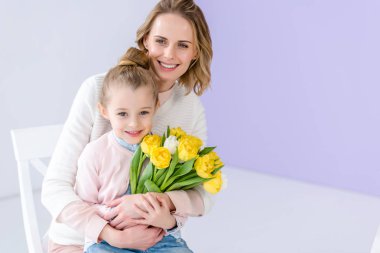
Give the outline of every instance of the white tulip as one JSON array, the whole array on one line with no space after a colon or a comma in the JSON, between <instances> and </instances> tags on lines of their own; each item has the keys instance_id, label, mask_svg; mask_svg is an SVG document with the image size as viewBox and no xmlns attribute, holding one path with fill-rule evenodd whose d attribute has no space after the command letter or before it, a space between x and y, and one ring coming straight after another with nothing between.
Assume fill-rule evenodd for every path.
<instances>
[{"instance_id":1,"label":"white tulip","mask_svg":"<svg viewBox=\"0 0 380 253\"><path fill-rule=\"evenodd\" d=\"M173 154L174 154L178 145L178 141L176 137L171 135L165 140L164 145L164 147L168 149L172 155Z\"/></svg>"}]
</instances>

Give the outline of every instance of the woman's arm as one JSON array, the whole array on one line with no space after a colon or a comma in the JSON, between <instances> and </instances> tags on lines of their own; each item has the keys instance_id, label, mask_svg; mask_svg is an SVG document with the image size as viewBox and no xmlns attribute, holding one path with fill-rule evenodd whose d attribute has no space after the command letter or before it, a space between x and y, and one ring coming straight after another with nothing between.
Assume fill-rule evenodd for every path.
<instances>
[{"instance_id":1,"label":"woman's arm","mask_svg":"<svg viewBox=\"0 0 380 253\"><path fill-rule=\"evenodd\" d=\"M103 240L107 242L111 245L115 247L122 248L130 248L134 249L145 250L151 247L161 240L165 234L165 231L160 228L150 227L143 225L138 225L128 228L124 230L117 230L110 226L111 225L106 225L100 234L99 240Z\"/></svg>"},{"instance_id":2,"label":"woman's arm","mask_svg":"<svg viewBox=\"0 0 380 253\"><path fill-rule=\"evenodd\" d=\"M173 191L167 193L172 201L176 208L176 214L183 216L201 216L207 214L211 209L214 203L213 197L210 193L206 192L202 186L199 186L191 190L183 191ZM193 108L193 124L191 128L192 129L190 134L196 136L202 140L204 146L206 146L207 140L207 124L205 110L200 98L193 93L191 93L187 99L192 100Z\"/></svg>"},{"instance_id":3,"label":"woman's arm","mask_svg":"<svg viewBox=\"0 0 380 253\"><path fill-rule=\"evenodd\" d=\"M89 143L96 113L97 95L97 88L102 80L102 76L95 76L86 80L81 86L74 100L69 114L49 165L48 170L43 182L41 199L43 204L50 212L56 222L63 223L89 238L97 240L97 238L102 229L107 222L98 215L95 208L81 200L74 190L74 186L77 172L77 166L78 160L85 146Z\"/></svg>"},{"instance_id":4,"label":"woman's arm","mask_svg":"<svg viewBox=\"0 0 380 253\"><path fill-rule=\"evenodd\" d=\"M96 89L95 78L85 80L81 86L74 100L68 117L64 125L63 130L57 143L46 174L43 181L41 199L44 204L55 220L65 207L69 204L76 201L81 201L79 197L75 194L74 189L75 178L77 171L77 165L78 159L88 141L89 143L92 127L94 122L95 112L94 104L96 104Z\"/></svg>"}]
</instances>

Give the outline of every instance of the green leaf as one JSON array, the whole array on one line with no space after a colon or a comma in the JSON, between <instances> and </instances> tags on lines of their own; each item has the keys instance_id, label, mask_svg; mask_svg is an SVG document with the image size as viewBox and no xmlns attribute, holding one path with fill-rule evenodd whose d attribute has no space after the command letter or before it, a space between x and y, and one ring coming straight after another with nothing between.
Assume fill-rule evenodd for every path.
<instances>
[{"instance_id":1,"label":"green leaf","mask_svg":"<svg viewBox=\"0 0 380 253\"><path fill-rule=\"evenodd\" d=\"M139 166L141 158L141 153L142 153L140 145L139 146L135 152L133 157L132 160L130 170L130 179L131 191L133 195L136 191L139 170Z\"/></svg>"},{"instance_id":2,"label":"green leaf","mask_svg":"<svg viewBox=\"0 0 380 253\"><path fill-rule=\"evenodd\" d=\"M170 135L170 129L169 124L167 127L166 136L169 137Z\"/></svg>"},{"instance_id":3,"label":"green leaf","mask_svg":"<svg viewBox=\"0 0 380 253\"><path fill-rule=\"evenodd\" d=\"M179 176L184 175L191 171L193 169L194 161L195 163L195 158L192 159L184 163L176 170L175 171L173 174L173 176Z\"/></svg>"},{"instance_id":4,"label":"green leaf","mask_svg":"<svg viewBox=\"0 0 380 253\"><path fill-rule=\"evenodd\" d=\"M141 146L139 145L133 156L132 163L132 167L137 167L137 166L139 162L139 160L141 156L142 150L141 151Z\"/></svg>"},{"instance_id":5,"label":"green leaf","mask_svg":"<svg viewBox=\"0 0 380 253\"><path fill-rule=\"evenodd\" d=\"M162 184L165 178L168 171L168 169L162 169L160 170L159 170L154 181L159 188Z\"/></svg>"},{"instance_id":6,"label":"green leaf","mask_svg":"<svg viewBox=\"0 0 380 253\"><path fill-rule=\"evenodd\" d=\"M142 165L143 165L146 158L147 158L146 154L142 153L141 153L139 162L137 172L137 174L136 179L137 177L136 188L138 183L139 180L142 167Z\"/></svg>"},{"instance_id":7,"label":"green leaf","mask_svg":"<svg viewBox=\"0 0 380 253\"><path fill-rule=\"evenodd\" d=\"M137 181L133 170L134 169L130 168L130 181L131 193L134 194L136 193L136 181Z\"/></svg>"},{"instance_id":8,"label":"green leaf","mask_svg":"<svg viewBox=\"0 0 380 253\"><path fill-rule=\"evenodd\" d=\"M175 181L184 181L191 178L195 177L199 177L198 176L195 170L193 170L188 173L182 176L177 178Z\"/></svg>"},{"instance_id":9,"label":"green leaf","mask_svg":"<svg viewBox=\"0 0 380 253\"><path fill-rule=\"evenodd\" d=\"M214 171L210 174L214 175L222 168L225 166L223 165L213 170Z\"/></svg>"},{"instance_id":10,"label":"green leaf","mask_svg":"<svg viewBox=\"0 0 380 253\"><path fill-rule=\"evenodd\" d=\"M204 149L199 152L199 156L203 156L209 153L215 149L217 147L215 146L213 147L205 147Z\"/></svg>"},{"instance_id":11,"label":"green leaf","mask_svg":"<svg viewBox=\"0 0 380 253\"><path fill-rule=\"evenodd\" d=\"M162 174L164 174L167 169L157 169L156 167L154 174L153 179L152 181L156 183L158 179L159 178L160 178Z\"/></svg>"},{"instance_id":12,"label":"green leaf","mask_svg":"<svg viewBox=\"0 0 380 253\"><path fill-rule=\"evenodd\" d=\"M150 161L143 171L141 176L140 176L138 184L136 193L143 193L144 188L144 184L146 180L151 180L154 168L153 164Z\"/></svg>"},{"instance_id":13,"label":"green leaf","mask_svg":"<svg viewBox=\"0 0 380 253\"><path fill-rule=\"evenodd\" d=\"M174 153L168 169L166 170L168 170L164 179L162 183L158 185L160 185L160 186L165 184L166 182L173 173L175 170L179 160L178 157L178 149L176 149L175 153Z\"/></svg>"},{"instance_id":14,"label":"green leaf","mask_svg":"<svg viewBox=\"0 0 380 253\"><path fill-rule=\"evenodd\" d=\"M161 193L162 191L160 189L155 183L148 179L149 180L146 180L144 184L148 191L151 192L156 192Z\"/></svg>"},{"instance_id":15,"label":"green leaf","mask_svg":"<svg viewBox=\"0 0 380 253\"><path fill-rule=\"evenodd\" d=\"M186 190L193 189L193 188L198 186L202 184L204 182L199 183L197 182L193 184L190 184L179 189L184 190ZM211 179L210 177L210 179L203 181L205 182Z\"/></svg>"},{"instance_id":16,"label":"green leaf","mask_svg":"<svg viewBox=\"0 0 380 253\"><path fill-rule=\"evenodd\" d=\"M195 158L194 158L190 160L181 165L180 167L176 169L172 175L165 181L164 182L160 188L161 190L166 191L166 188L173 183L175 179L188 173L193 169L193 165L195 160Z\"/></svg>"},{"instance_id":17,"label":"green leaf","mask_svg":"<svg viewBox=\"0 0 380 253\"><path fill-rule=\"evenodd\" d=\"M156 175L157 170L155 166L154 166L152 175L150 179L151 181L152 179L153 183Z\"/></svg>"},{"instance_id":18,"label":"green leaf","mask_svg":"<svg viewBox=\"0 0 380 253\"><path fill-rule=\"evenodd\" d=\"M184 181L177 182L170 186L167 190L168 191L176 190L181 189L184 187L188 187L190 186L194 187L202 183L203 182L210 180L210 179L207 178L207 179L199 177L195 177Z\"/></svg>"},{"instance_id":19,"label":"green leaf","mask_svg":"<svg viewBox=\"0 0 380 253\"><path fill-rule=\"evenodd\" d=\"M161 141L161 145L159 146L163 147L166 139L165 132L162 136Z\"/></svg>"}]
</instances>

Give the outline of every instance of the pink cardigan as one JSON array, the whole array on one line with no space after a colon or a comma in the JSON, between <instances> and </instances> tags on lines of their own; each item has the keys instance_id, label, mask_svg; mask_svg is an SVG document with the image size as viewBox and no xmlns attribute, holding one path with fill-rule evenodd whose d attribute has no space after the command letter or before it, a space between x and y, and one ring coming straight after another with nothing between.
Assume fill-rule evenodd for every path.
<instances>
[{"instance_id":1,"label":"pink cardigan","mask_svg":"<svg viewBox=\"0 0 380 253\"><path fill-rule=\"evenodd\" d=\"M105 205L111 201L125 194L127 191L129 183L129 173L130 163L133 156L133 153L118 144L113 135L112 132L108 132L96 140L88 144L83 151L78 161L78 169L76 178L75 191L81 199L91 205L96 204L93 209L88 209L82 210L83 217L90 216L95 212L103 216L105 208L98 208L98 205ZM194 196L198 201L191 203L190 200L186 201L187 198L183 199L188 194L169 192L168 194L175 205L177 209L174 215L177 221L178 228L180 229L186 221L187 213L181 213L181 210L193 210L194 213L202 214L204 209L202 200L198 197ZM91 228L86 235L91 241L97 242L99 234L107 223L104 219L98 219L92 222ZM61 215L70 218L69 212L78 212L79 205L75 202L70 205L70 208L66 208Z\"/></svg>"}]
</instances>

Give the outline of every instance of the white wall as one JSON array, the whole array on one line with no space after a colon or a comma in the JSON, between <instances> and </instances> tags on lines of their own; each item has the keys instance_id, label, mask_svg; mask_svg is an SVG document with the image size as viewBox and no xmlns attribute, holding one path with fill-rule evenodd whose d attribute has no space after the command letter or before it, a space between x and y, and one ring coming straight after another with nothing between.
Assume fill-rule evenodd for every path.
<instances>
[{"instance_id":1,"label":"white wall","mask_svg":"<svg viewBox=\"0 0 380 253\"><path fill-rule=\"evenodd\" d=\"M106 71L112 66L128 47L134 45L135 32L157 0L114 0L110 1L90 0L80 0L50 1L46 0L30 1L17 0L11 1L0 0L0 113L1 117L0 132L0 197L18 194L18 186L16 165L14 160L9 131L14 128L21 128L49 124L63 123L66 117L75 94L82 81L90 75Z\"/></svg>"}]
</instances>

